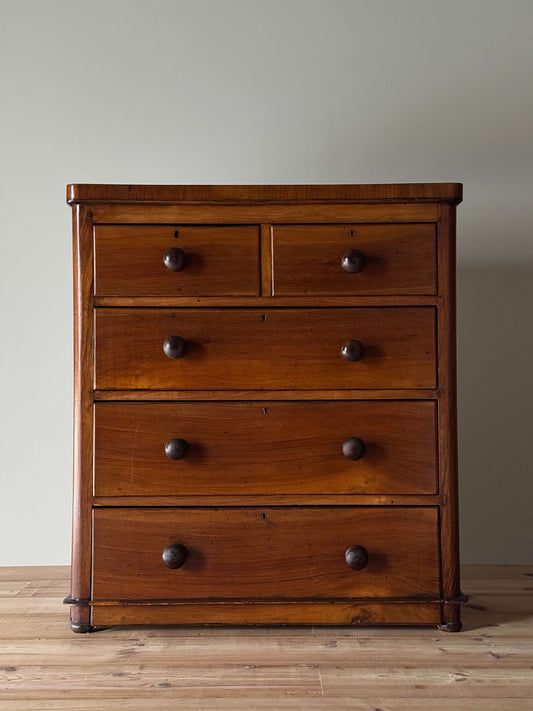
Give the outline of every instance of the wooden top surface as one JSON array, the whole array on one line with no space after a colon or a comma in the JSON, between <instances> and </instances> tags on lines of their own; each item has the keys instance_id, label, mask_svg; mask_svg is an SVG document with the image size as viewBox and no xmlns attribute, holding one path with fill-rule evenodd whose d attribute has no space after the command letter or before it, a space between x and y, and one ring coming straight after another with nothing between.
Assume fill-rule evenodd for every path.
<instances>
[{"instance_id":1,"label":"wooden top surface","mask_svg":"<svg viewBox=\"0 0 533 711\"><path fill-rule=\"evenodd\" d=\"M409 184L387 184L295 185L124 185L102 184L67 184L67 202L71 204L85 202L138 202L147 203L190 202L232 203L291 202L347 202L351 203L396 202L436 202L459 203L462 199L462 183L411 183Z\"/></svg>"}]
</instances>

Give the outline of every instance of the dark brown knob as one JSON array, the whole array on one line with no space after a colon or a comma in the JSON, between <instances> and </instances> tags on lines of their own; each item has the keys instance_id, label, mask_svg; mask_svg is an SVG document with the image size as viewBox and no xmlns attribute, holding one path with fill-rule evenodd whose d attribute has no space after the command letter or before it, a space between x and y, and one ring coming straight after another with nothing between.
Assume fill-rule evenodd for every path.
<instances>
[{"instance_id":1,"label":"dark brown knob","mask_svg":"<svg viewBox=\"0 0 533 711\"><path fill-rule=\"evenodd\" d=\"M179 460L185 457L187 453L188 448L188 444L186 440L178 438L174 438L165 443L165 452L167 457L172 460Z\"/></svg>"},{"instance_id":2,"label":"dark brown knob","mask_svg":"<svg viewBox=\"0 0 533 711\"><path fill-rule=\"evenodd\" d=\"M344 456L349 459L354 461L360 459L364 456L365 452L365 445L363 440L357 437L352 437L345 440L342 447Z\"/></svg>"},{"instance_id":3,"label":"dark brown knob","mask_svg":"<svg viewBox=\"0 0 533 711\"><path fill-rule=\"evenodd\" d=\"M184 545L177 543L167 546L164 550L162 556L163 562L168 568L175 569L182 567L186 561L188 554L188 550Z\"/></svg>"},{"instance_id":4,"label":"dark brown knob","mask_svg":"<svg viewBox=\"0 0 533 711\"><path fill-rule=\"evenodd\" d=\"M366 263L366 259L364 253L358 249L350 249L342 255L341 266L346 272L353 273L361 272L364 268Z\"/></svg>"},{"instance_id":5,"label":"dark brown knob","mask_svg":"<svg viewBox=\"0 0 533 711\"><path fill-rule=\"evenodd\" d=\"M167 268L172 271L176 272L181 271L186 267L187 263L187 255L182 248L173 247L167 250L164 255L164 263Z\"/></svg>"},{"instance_id":6,"label":"dark brown knob","mask_svg":"<svg viewBox=\"0 0 533 711\"><path fill-rule=\"evenodd\" d=\"M187 349L187 343L182 337L175 335L166 338L163 345L164 353L170 358L174 359L178 359L182 358L185 354Z\"/></svg>"},{"instance_id":7,"label":"dark brown knob","mask_svg":"<svg viewBox=\"0 0 533 711\"><path fill-rule=\"evenodd\" d=\"M350 568L354 570L363 570L368 564L368 553L364 547L357 545L353 545L346 550L345 555L345 561Z\"/></svg>"},{"instance_id":8,"label":"dark brown knob","mask_svg":"<svg viewBox=\"0 0 533 711\"><path fill-rule=\"evenodd\" d=\"M349 362L354 362L359 361L362 357L364 353L364 347L362 343L358 340L350 340L343 345L341 352L344 359Z\"/></svg>"}]
</instances>

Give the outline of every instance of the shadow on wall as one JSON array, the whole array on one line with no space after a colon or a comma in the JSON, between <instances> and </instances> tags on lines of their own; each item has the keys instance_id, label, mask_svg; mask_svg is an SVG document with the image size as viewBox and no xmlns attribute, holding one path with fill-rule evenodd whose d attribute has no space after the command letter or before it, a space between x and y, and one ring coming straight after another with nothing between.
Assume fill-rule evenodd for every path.
<instances>
[{"instance_id":1,"label":"shadow on wall","mask_svg":"<svg viewBox=\"0 0 533 711\"><path fill-rule=\"evenodd\" d=\"M457 315L458 319L458 381L460 516L462 547L462 563L531 563L533 559L533 331L532 323L533 287L533 265L470 264L458 267Z\"/></svg>"}]
</instances>

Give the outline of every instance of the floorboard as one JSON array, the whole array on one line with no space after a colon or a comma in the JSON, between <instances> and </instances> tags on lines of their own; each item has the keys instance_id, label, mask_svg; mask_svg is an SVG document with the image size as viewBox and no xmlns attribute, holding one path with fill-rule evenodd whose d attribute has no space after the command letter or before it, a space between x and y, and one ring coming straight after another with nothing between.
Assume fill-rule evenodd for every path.
<instances>
[{"instance_id":1,"label":"floorboard","mask_svg":"<svg viewBox=\"0 0 533 711\"><path fill-rule=\"evenodd\" d=\"M263 709L385 711L527 711L533 710L533 566L463 566L463 590L472 596L463 609L464 631L453 635L431 628L267 627L259 628L149 627L115 628L88 635L73 635L68 624L68 609L61 602L68 589L68 567L0 567L0 707L2 711L151 709L258 711Z\"/></svg>"}]
</instances>

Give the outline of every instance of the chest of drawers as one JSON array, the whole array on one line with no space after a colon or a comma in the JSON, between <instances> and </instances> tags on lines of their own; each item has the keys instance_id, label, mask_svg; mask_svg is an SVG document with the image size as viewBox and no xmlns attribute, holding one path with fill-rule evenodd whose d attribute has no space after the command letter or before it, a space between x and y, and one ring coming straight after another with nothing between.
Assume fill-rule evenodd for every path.
<instances>
[{"instance_id":1,"label":"chest of drawers","mask_svg":"<svg viewBox=\"0 0 533 711\"><path fill-rule=\"evenodd\" d=\"M424 624L456 632L461 627L458 553L455 388L455 209L461 198L461 184L410 184L402 185L256 186L157 186L69 185L66 196L73 209L75 308L75 390L74 501L71 593L65 600L71 607L71 626L75 632L122 624Z\"/></svg>"}]
</instances>

